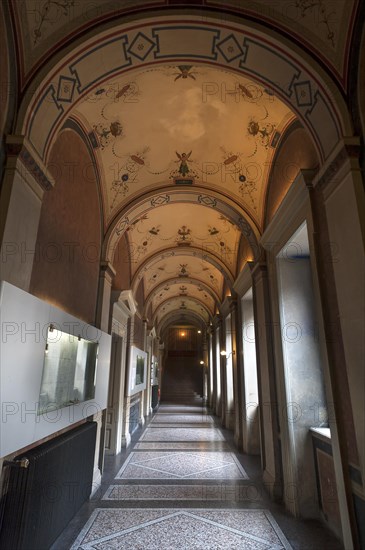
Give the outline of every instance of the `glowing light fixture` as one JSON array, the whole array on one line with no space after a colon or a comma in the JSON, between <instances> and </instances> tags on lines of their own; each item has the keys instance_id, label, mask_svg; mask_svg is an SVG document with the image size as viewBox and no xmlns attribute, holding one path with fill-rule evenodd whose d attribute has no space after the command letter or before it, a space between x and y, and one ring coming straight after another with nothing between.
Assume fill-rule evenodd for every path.
<instances>
[{"instance_id":1,"label":"glowing light fixture","mask_svg":"<svg viewBox=\"0 0 365 550\"><path fill-rule=\"evenodd\" d=\"M204 365L204 361L202 359L200 362L201 365Z\"/></svg>"},{"instance_id":2,"label":"glowing light fixture","mask_svg":"<svg viewBox=\"0 0 365 550\"><path fill-rule=\"evenodd\" d=\"M186 333L183 331L181 331L180 334L181 337L185 337Z\"/></svg>"},{"instance_id":3,"label":"glowing light fixture","mask_svg":"<svg viewBox=\"0 0 365 550\"><path fill-rule=\"evenodd\" d=\"M201 334L201 330L196 331L199 333L197 334Z\"/></svg>"}]
</instances>

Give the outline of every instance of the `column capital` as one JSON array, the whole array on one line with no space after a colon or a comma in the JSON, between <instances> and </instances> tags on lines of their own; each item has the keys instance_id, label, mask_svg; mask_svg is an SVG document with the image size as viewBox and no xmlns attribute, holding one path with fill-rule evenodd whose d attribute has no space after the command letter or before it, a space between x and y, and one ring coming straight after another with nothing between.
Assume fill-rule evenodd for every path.
<instances>
[{"instance_id":1,"label":"column capital","mask_svg":"<svg viewBox=\"0 0 365 550\"><path fill-rule=\"evenodd\" d=\"M121 312L123 312L125 316L130 317L134 316L137 311L137 303L134 298L132 290L122 290L124 291L116 290L111 291L111 299L113 304L119 308Z\"/></svg>"},{"instance_id":2,"label":"column capital","mask_svg":"<svg viewBox=\"0 0 365 550\"><path fill-rule=\"evenodd\" d=\"M221 326L222 324L222 318L220 314L216 314L214 318L213 319L213 329L217 329L216 328Z\"/></svg>"},{"instance_id":3,"label":"column capital","mask_svg":"<svg viewBox=\"0 0 365 550\"><path fill-rule=\"evenodd\" d=\"M235 297L233 296L227 296L221 305L220 310L221 315L226 316L228 315L232 308L232 303L234 303L235 299Z\"/></svg>"},{"instance_id":4,"label":"column capital","mask_svg":"<svg viewBox=\"0 0 365 550\"><path fill-rule=\"evenodd\" d=\"M25 136L17 135L8 135L6 138L6 145L7 163L6 168L9 170L17 170L28 185L33 188L37 195L53 188L55 184L55 182L49 171L29 141Z\"/></svg>"},{"instance_id":5,"label":"column capital","mask_svg":"<svg viewBox=\"0 0 365 550\"><path fill-rule=\"evenodd\" d=\"M265 262L258 262L256 263L250 262L250 268L253 281L254 282L256 282L264 277L267 277L267 270L268 272L267 263Z\"/></svg>"},{"instance_id":6,"label":"column capital","mask_svg":"<svg viewBox=\"0 0 365 550\"><path fill-rule=\"evenodd\" d=\"M329 194L343 179L348 172L360 170L359 161L361 150L360 141L358 137L347 137L340 140L324 164L313 179L309 186L319 190L325 194Z\"/></svg>"},{"instance_id":7,"label":"column capital","mask_svg":"<svg viewBox=\"0 0 365 550\"><path fill-rule=\"evenodd\" d=\"M236 296L232 296L230 301L229 304L229 309L231 312L235 312L237 309L238 305L238 301Z\"/></svg>"},{"instance_id":8,"label":"column capital","mask_svg":"<svg viewBox=\"0 0 365 550\"><path fill-rule=\"evenodd\" d=\"M111 280L115 277L116 273L116 271L111 263L107 261L101 261L100 264L100 272L103 276L108 278Z\"/></svg>"}]
</instances>

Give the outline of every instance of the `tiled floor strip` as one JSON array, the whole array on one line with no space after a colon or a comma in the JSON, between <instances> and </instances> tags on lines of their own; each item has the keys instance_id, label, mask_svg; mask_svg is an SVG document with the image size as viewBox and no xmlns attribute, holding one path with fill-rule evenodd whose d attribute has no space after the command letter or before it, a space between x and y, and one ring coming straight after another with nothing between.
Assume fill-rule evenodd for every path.
<instances>
[{"instance_id":1,"label":"tiled floor strip","mask_svg":"<svg viewBox=\"0 0 365 550\"><path fill-rule=\"evenodd\" d=\"M277 550L282 549L293 550L269 511L265 510L251 510L181 509L154 509L96 509L76 540L71 550L88 549L129 549L144 548L150 550L173 549L205 549L210 548L226 550L238 549Z\"/></svg>"},{"instance_id":2,"label":"tiled floor strip","mask_svg":"<svg viewBox=\"0 0 365 550\"><path fill-rule=\"evenodd\" d=\"M246 473L233 453L223 452L212 452L206 453L202 451L194 452L180 452L176 451L168 452L157 452L132 452L118 473L115 479L232 479L244 479L248 477Z\"/></svg>"},{"instance_id":3,"label":"tiled floor strip","mask_svg":"<svg viewBox=\"0 0 365 550\"><path fill-rule=\"evenodd\" d=\"M133 435L131 448L124 451L117 457L105 457L110 472L105 473L101 492L85 505L50 550L255 550L340 550L341 546L317 521L313 526L297 520L284 511L284 507L271 502L262 484L259 458L240 454L233 443L231 433L216 426L218 420L200 406L166 405L160 407L158 412L139 437Z\"/></svg>"}]
</instances>

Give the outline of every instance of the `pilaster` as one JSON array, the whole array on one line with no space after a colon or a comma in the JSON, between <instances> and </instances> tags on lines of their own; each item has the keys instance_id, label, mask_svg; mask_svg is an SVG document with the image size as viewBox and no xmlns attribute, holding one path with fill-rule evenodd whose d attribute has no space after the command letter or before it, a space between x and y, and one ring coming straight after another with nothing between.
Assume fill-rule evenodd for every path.
<instances>
[{"instance_id":1,"label":"pilaster","mask_svg":"<svg viewBox=\"0 0 365 550\"><path fill-rule=\"evenodd\" d=\"M112 282L116 272L111 263L103 260L100 265L99 285L98 292L98 298L96 320L96 325L102 330L109 333L110 327L110 303Z\"/></svg>"},{"instance_id":2,"label":"pilaster","mask_svg":"<svg viewBox=\"0 0 365 550\"><path fill-rule=\"evenodd\" d=\"M261 436L261 454L263 473L263 480L272 498L282 498L282 483L281 460L277 403L276 380L274 365L272 327L272 322L267 267L263 262L252 266L254 315L255 319L255 335L257 359L257 370L258 380Z\"/></svg>"},{"instance_id":3,"label":"pilaster","mask_svg":"<svg viewBox=\"0 0 365 550\"><path fill-rule=\"evenodd\" d=\"M244 400L243 390L244 386L243 373L243 357L242 334L242 318L239 304L236 298L231 301L230 307L231 315L232 349L233 380L234 398L234 416L235 420L234 427L234 440L237 447L242 449L243 439L243 422Z\"/></svg>"},{"instance_id":4,"label":"pilaster","mask_svg":"<svg viewBox=\"0 0 365 550\"><path fill-rule=\"evenodd\" d=\"M27 139L23 136L9 135L6 140L7 159L1 191L0 202L0 235L1 255L0 278L26 291L29 290L33 266L37 254L36 245L43 196L45 192L53 188L54 181L40 158Z\"/></svg>"},{"instance_id":5,"label":"pilaster","mask_svg":"<svg viewBox=\"0 0 365 550\"><path fill-rule=\"evenodd\" d=\"M335 407L333 413L332 440L344 544L349 548L358 544L359 525L357 525L354 498L355 493L364 503L365 497L365 478L364 434L365 416L363 402L364 369L360 367L365 353L363 335L365 330L363 317L364 289L363 283L365 271L363 250L364 242L364 217L365 205L363 183L358 160L360 152L359 140L355 138L343 138L316 177L307 183L311 205L314 231L313 237L315 254L318 271L318 282L324 322L325 343L330 366L329 375ZM350 471L357 472L357 479L363 481L358 484L351 479Z\"/></svg>"}]
</instances>

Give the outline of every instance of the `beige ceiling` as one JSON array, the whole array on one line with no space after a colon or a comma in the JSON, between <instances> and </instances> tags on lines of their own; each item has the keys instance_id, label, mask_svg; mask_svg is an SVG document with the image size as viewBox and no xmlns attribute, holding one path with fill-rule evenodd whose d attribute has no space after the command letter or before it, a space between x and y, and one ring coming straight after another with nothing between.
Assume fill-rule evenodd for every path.
<instances>
[{"instance_id":1,"label":"beige ceiling","mask_svg":"<svg viewBox=\"0 0 365 550\"><path fill-rule=\"evenodd\" d=\"M267 178L275 147L283 130L295 116L286 105L268 90L247 79L219 69L182 65L177 67L165 66L143 70L127 77L111 80L93 90L71 113L92 133L93 141L102 167L104 186L104 212L107 223L130 200L145 192L163 185L183 181L219 190L238 201L260 226L262 219Z\"/></svg>"},{"instance_id":2,"label":"beige ceiling","mask_svg":"<svg viewBox=\"0 0 365 550\"><path fill-rule=\"evenodd\" d=\"M155 322L158 324L169 314L175 314L178 312L182 314L189 312L195 313L199 317L207 324L211 318L207 309L204 305L190 297L181 297L168 300L160 305L157 310L154 317Z\"/></svg>"},{"instance_id":3,"label":"beige ceiling","mask_svg":"<svg viewBox=\"0 0 365 550\"><path fill-rule=\"evenodd\" d=\"M237 256L240 234L238 228L214 210L197 205L190 205L186 207L182 204L171 204L152 210L128 228L127 232L133 276L140 265L154 255L167 249L177 247L189 247L193 249L210 252L220 259L229 269L231 273L235 273ZM145 289L149 285L145 281Z\"/></svg>"},{"instance_id":4,"label":"beige ceiling","mask_svg":"<svg viewBox=\"0 0 365 550\"><path fill-rule=\"evenodd\" d=\"M96 156L101 174L105 229L138 198L168 188L214 190L246 212L257 228L262 226L268 177L275 150L285 129L295 116L291 110L269 90L246 78L220 69L196 65L159 66L132 72L123 77L113 78L96 87L73 108L69 116L78 121L88 134ZM128 216L132 222L125 228L134 290L142 283L146 311L151 306L151 316L159 321L170 312L192 310L205 321L216 312L216 302L222 302L226 288L231 286L239 269L249 257L238 258L240 251L245 250L249 256L249 246L241 247L242 231L212 206L187 203L183 201L152 208L136 217L130 209Z\"/></svg>"},{"instance_id":5,"label":"beige ceiling","mask_svg":"<svg viewBox=\"0 0 365 550\"><path fill-rule=\"evenodd\" d=\"M90 29L96 25L104 22L109 25L114 22L131 20L130 17L138 18L145 7L159 9L160 14L164 14L165 3L160 0L124 0L120 3L113 0L98 0L93 2L69 0L11 0L11 5L18 28L17 38L23 61L23 79L47 56L80 32ZM224 4L224 8L233 14L241 14L283 32L301 42L318 55L323 58L326 65L331 67L344 83L347 64L348 47L358 0L274 0L227 0ZM206 9L223 6L221 1L205 0L204 5ZM158 20L158 15L155 10L153 19ZM184 5L185 15L188 6Z\"/></svg>"},{"instance_id":6,"label":"beige ceiling","mask_svg":"<svg viewBox=\"0 0 365 550\"><path fill-rule=\"evenodd\" d=\"M182 278L179 282L167 283L161 288L155 292L152 298L152 304L154 312L163 302L172 298L177 297L182 301L186 300L189 297L205 304L213 315L214 314L216 303L213 296L201 285Z\"/></svg>"},{"instance_id":7,"label":"beige ceiling","mask_svg":"<svg viewBox=\"0 0 365 550\"><path fill-rule=\"evenodd\" d=\"M252 257L242 224L239 228L213 206L213 201L203 204L182 201L145 209L142 215L136 206L140 198L158 196L162 188L167 197L169 188L194 189L199 193L215 193L239 212L257 236L263 227L268 179L275 152L287 127L295 118L294 113L270 90L244 76L205 64L201 65L183 61L175 66L161 64L145 65L100 83L79 100L63 105L69 117L77 121L88 136L99 168L105 235L120 219L123 223L131 265L132 289L137 296L139 286L143 289L144 313L159 323L170 315L192 313L207 324L227 294L244 263ZM104 31L110 30L114 25L133 23L133 18L146 17L146 12L137 12L146 2L134 0L119 3L109 0L99 0L93 3L49 0L25 0L11 3L18 25L17 39L23 59L23 82L33 68L80 30L86 31L98 22L105 22ZM268 2L264 0L227 1L225 6L256 19L254 25L267 24L304 43L307 48L315 50L341 81L345 81L347 48L350 39L356 0L305 0ZM100 66L90 67L95 73L95 83L102 72L103 59L99 59ZM117 18L137 7L134 15ZM161 1L148 3L162 9ZM216 2L207 0L204 5L214 7Z\"/></svg>"},{"instance_id":8,"label":"beige ceiling","mask_svg":"<svg viewBox=\"0 0 365 550\"><path fill-rule=\"evenodd\" d=\"M143 278L144 284L145 298L161 283L167 283L172 279L181 278L183 284L184 278L190 278L198 280L205 284L221 297L223 289L223 282L224 278L221 271L209 261L209 257L202 259L207 255L200 251L190 250L182 249L160 254L152 258L149 262L142 266L135 278L137 286Z\"/></svg>"}]
</instances>

